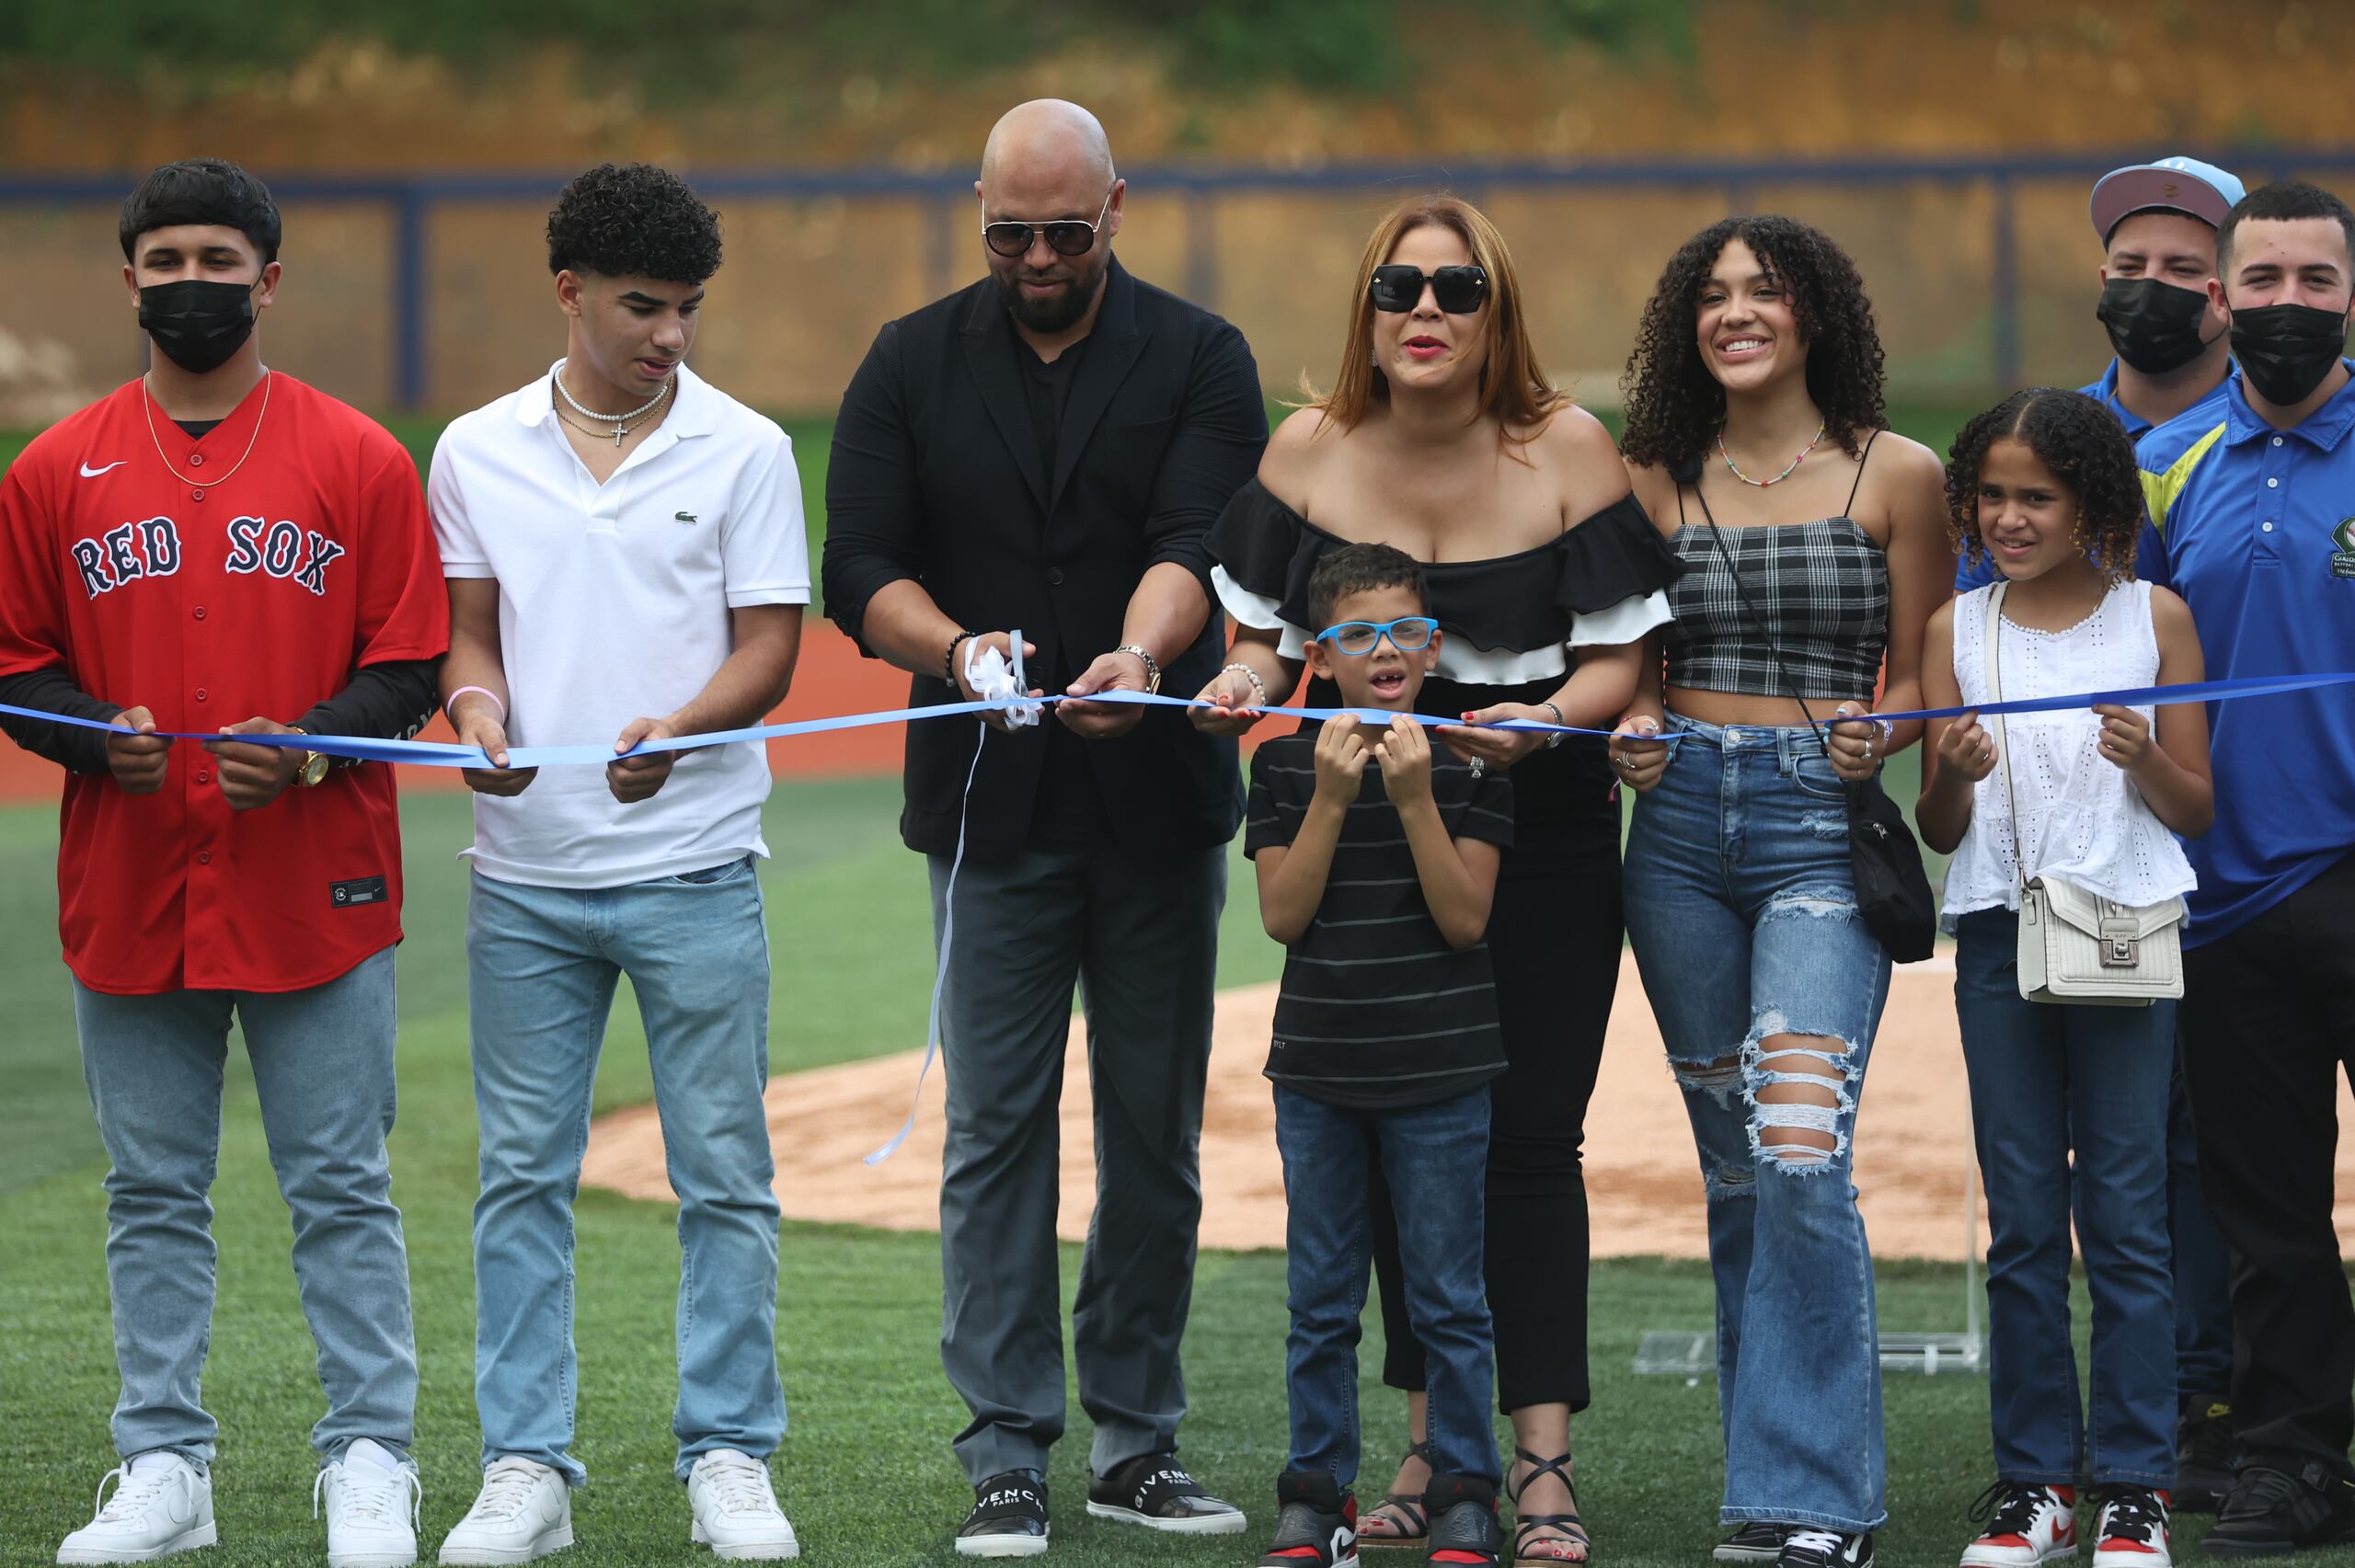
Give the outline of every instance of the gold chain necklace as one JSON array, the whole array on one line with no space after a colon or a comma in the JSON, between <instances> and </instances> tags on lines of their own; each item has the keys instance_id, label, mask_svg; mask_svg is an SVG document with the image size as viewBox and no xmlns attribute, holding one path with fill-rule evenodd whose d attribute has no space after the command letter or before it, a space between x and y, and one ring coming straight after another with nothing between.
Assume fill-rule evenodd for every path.
<instances>
[{"instance_id":1,"label":"gold chain necklace","mask_svg":"<svg viewBox=\"0 0 2355 1568\"><path fill-rule=\"evenodd\" d=\"M674 382L667 382L652 400L629 413L618 416L601 415L583 408L565 387L559 372L553 377L557 391L562 394L564 402L589 418L603 422L605 428L594 428L567 415L561 406L555 409L561 419L584 433L599 440L610 435L617 450L625 438L640 429L641 425L621 423L647 415L655 410L670 396Z\"/></svg>"},{"instance_id":2,"label":"gold chain necklace","mask_svg":"<svg viewBox=\"0 0 2355 1568\"><path fill-rule=\"evenodd\" d=\"M143 380L143 408L153 444L168 473L182 484L192 488L219 486L227 482L244 464L254 450L268 409L275 372L265 372L262 401L248 444L237 461L227 472L210 479L193 478L179 473L172 464L161 443L153 420L154 396Z\"/></svg>"}]
</instances>

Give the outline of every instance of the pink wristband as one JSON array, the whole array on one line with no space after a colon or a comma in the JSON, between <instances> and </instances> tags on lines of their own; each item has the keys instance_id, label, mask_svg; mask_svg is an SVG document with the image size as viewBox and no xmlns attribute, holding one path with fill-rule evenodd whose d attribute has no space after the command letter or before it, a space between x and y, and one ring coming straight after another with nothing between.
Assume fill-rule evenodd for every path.
<instances>
[{"instance_id":1,"label":"pink wristband","mask_svg":"<svg viewBox=\"0 0 2355 1568\"><path fill-rule=\"evenodd\" d=\"M451 711L458 696L472 693L479 693L492 701L499 707L500 722L503 725L506 715L506 704L495 692L477 685L468 685L452 692L444 704L444 712L454 722L454 714Z\"/></svg>"}]
</instances>

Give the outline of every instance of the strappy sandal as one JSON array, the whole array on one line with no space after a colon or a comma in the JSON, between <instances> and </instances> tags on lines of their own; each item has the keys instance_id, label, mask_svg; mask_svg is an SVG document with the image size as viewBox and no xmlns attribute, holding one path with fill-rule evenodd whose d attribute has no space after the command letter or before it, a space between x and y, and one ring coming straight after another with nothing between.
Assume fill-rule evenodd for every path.
<instances>
[{"instance_id":1,"label":"strappy sandal","mask_svg":"<svg viewBox=\"0 0 2355 1568\"><path fill-rule=\"evenodd\" d=\"M1420 1549L1430 1537L1430 1520L1421 1492L1407 1494L1389 1492L1382 1502L1365 1513L1359 1521L1356 1544L1360 1551ZM1419 1459L1429 1467L1433 1463L1429 1439L1410 1443L1401 1462ZM1386 1518L1397 1527L1397 1534L1367 1534L1365 1524L1376 1517Z\"/></svg>"},{"instance_id":2,"label":"strappy sandal","mask_svg":"<svg viewBox=\"0 0 2355 1568\"><path fill-rule=\"evenodd\" d=\"M1515 1458L1534 1468L1507 1492L1516 1506L1513 1568L1557 1568L1562 1563L1589 1562L1591 1551L1591 1541L1576 1510L1575 1488L1569 1471L1573 1456L1568 1453L1545 1460L1528 1449L1515 1446ZM1557 1477L1571 1494L1573 1511L1535 1516L1519 1510L1519 1499L1534 1481L1548 1472ZM1567 1548L1571 1550L1552 1554L1535 1554L1534 1547ZM1554 1530L1557 1535L1533 1537L1533 1532Z\"/></svg>"}]
</instances>

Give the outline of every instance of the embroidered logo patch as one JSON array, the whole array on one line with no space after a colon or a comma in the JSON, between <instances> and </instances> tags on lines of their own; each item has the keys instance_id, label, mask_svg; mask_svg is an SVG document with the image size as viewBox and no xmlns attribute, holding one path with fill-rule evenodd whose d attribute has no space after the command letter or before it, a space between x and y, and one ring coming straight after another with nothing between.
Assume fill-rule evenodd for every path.
<instances>
[{"instance_id":1,"label":"embroidered logo patch","mask_svg":"<svg viewBox=\"0 0 2355 1568\"><path fill-rule=\"evenodd\" d=\"M674 513L674 520L682 524L692 525L697 522L698 519L695 514L683 510Z\"/></svg>"},{"instance_id":2,"label":"embroidered logo patch","mask_svg":"<svg viewBox=\"0 0 2355 1568\"><path fill-rule=\"evenodd\" d=\"M2335 547L2330 565L2331 576L2340 579L2355 579L2355 517L2340 520L2329 537Z\"/></svg>"}]
</instances>

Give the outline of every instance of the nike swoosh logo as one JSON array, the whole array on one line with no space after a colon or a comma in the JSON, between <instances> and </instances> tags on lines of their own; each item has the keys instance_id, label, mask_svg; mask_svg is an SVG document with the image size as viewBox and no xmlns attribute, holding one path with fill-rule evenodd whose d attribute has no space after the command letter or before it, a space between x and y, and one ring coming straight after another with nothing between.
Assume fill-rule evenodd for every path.
<instances>
[{"instance_id":1,"label":"nike swoosh logo","mask_svg":"<svg viewBox=\"0 0 2355 1568\"><path fill-rule=\"evenodd\" d=\"M79 466L80 476L86 478L99 476L118 467L122 466L128 460L118 460L100 468L92 468L86 462Z\"/></svg>"}]
</instances>

